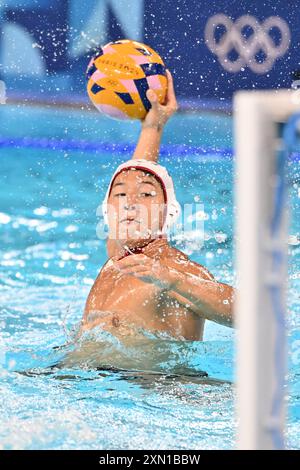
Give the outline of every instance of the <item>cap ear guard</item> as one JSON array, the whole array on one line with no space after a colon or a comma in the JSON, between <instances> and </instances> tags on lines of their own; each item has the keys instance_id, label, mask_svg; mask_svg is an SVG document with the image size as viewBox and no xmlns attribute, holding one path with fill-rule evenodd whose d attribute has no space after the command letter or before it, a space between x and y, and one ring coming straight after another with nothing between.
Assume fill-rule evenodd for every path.
<instances>
[{"instance_id":1,"label":"cap ear guard","mask_svg":"<svg viewBox=\"0 0 300 470\"><path fill-rule=\"evenodd\" d=\"M105 199L102 203L102 213L104 221L104 224L107 225L108 225L108 216L107 203Z\"/></svg>"},{"instance_id":2,"label":"cap ear guard","mask_svg":"<svg viewBox=\"0 0 300 470\"><path fill-rule=\"evenodd\" d=\"M179 216L181 212L181 208L180 205L177 200L168 204L168 209L166 219L163 226L162 231L163 233L167 233L170 229L173 224L175 224L175 223Z\"/></svg>"},{"instance_id":3,"label":"cap ear guard","mask_svg":"<svg viewBox=\"0 0 300 470\"><path fill-rule=\"evenodd\" d=\"M166 168L154 162L142 159L137 159L133 160L130 160L121 164L116 170L113 175L107 190L106 195L102 204L102 212L105 224L108 225L108 200L112 185L113 182L117 174L126 169L133 168L142 170L146 170L158 177L164 187L164 191L166 195L167 214L161 231L164 235L176 221L181 213L181 208L179 202L177 201L174 189L173 181Z\"/></svg>"}]
</instances>

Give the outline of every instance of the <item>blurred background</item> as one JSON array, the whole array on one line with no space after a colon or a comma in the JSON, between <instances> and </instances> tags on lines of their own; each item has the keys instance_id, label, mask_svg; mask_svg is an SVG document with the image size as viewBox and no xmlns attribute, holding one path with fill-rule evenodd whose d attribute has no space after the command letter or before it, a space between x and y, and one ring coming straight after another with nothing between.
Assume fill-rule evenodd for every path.
<instances>
[{"instance_id":1,"label":"blurred background","mask_svg":"<svg viewBox=\"0 0 300 470\"><path fill-rule=\"evenodd\" d=\"M194 0L166 0L162 2L154 0L39 0L1 0L0 5L0 79L5 81L10 98L22 97L29 100L86 102L84 74L89 58L97 47L118 39L128 38L147 43L164 58L166 65L174 73L177 95L185 105L218 107L222 109L229 106L233 92L238 89L269 88L290 88L300 68L298 52L300 37L298 2L289 2L288 9L284 0L259 2L221 0L216 2L202 2Z\"/></svg>"}]
</instances>

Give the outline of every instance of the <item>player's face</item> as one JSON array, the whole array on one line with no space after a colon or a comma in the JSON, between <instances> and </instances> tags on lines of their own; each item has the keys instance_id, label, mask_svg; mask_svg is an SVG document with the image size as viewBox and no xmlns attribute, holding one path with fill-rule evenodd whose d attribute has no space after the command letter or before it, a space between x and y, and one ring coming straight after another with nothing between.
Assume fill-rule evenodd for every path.
<instances>
[{"instance_id":1,"label":"player's face","mask_svg":"<svg viewBox=\"0 0 300 470\"><path fill-rule=\"evenodd\" d=\"M109 233L110 238L126 240L138 240L152 238L156 238L163 226L165 206L164 201L164 193L160 183L154 176L142 170L128 169L119 174L115 179L113 185L108 201L108 211Z\"/></svg>"}]
</instances>

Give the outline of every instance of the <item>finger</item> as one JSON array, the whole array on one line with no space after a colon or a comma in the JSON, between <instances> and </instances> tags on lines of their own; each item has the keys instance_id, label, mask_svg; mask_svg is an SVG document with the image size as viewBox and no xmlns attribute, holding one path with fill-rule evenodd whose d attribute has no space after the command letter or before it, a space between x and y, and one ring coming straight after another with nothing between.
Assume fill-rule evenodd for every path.
<instances>
[{"instance_id":1,"label":"finger","mask_svg":"<svg viewBox=\"0 0 300 470\"><path fill-rule=\"evenodd\" d=\"M163 289L167 288L168 286L168 284L164 281L158 278L155 278L151 272L147 272L143 273L137 273L135 276L141 280L147 283L150 283L157 286L158 288Z\"/></svg>"},{"instance_id":2,"label":"finger","mask_svg":"<svg viewBox=\"0 0 300 470\"><path fill-rule=\"evenodd\" d=\"M131 276L138 279L143 280L148 280L148 282L153 282L154 280L153 274L148 270L144 270L142 271L134 271L126 273L122 273L122 275L127 276Z\"/></svg>"},{"instance_id":3,"label":"finger","mask_svg":"<svg viewBox=\"0 0 300 470\"><path fill-rule=\"evenodd\" d=\"M177 102L175 93L174 86L173 78L171 72L167 69L168 84L167 95L167 104L172 106L177 107Z\"/></svg>"},{"instance_id":4,"label":"finger","mask_svg":"<svg viewBox=\"0 0 300 470\"><path fill-rule=\"evenodd\" d=\"M116 265L118 269L125 269L130 267L131 268L138 266L140 266L147 263L145 261L135 260L129 260L125 263L118 262L117 265Z\"/></svg>"},{"instance_id":5,"label":"finger","mask_svg":"<svg viewBox=\"0 0 300 470\"><path fill-rule=\"evenodd\" d=\"M118 261L114 264L120 268L128 266L131 266L141 264L147 262L149 259L149 257L145 255L141 254L134 254L136 255L131 255L126 257Z\"/></svg>"},{"instance_id":6,"label":"finger","mask_svg":"<svg viewBox=\"0 0 300 470\"><path fill-rule=\"evenodd\" d=\"M129 274L134 273L132 274L145 272L147 271L148 272L152 271L150 269L143 266L133 266L135 267L130 267L121 269L120 272L122 272L122 274Z\"/></svg>"},{"instance_id":7,"label":"finger","mask_svg":"<svg viewBox=\"0 0 300 470\"><path fill-rule=\"evenodd\" d=\"M155 281L155 279L150 271L146 271L142 272L137 272L132 275L142 280L145 280L153 282Z\"/></svg>"},{"instance_id":8,"label":"finger","mask_svg":"<svg viewBox=\"0 0 300 470\"><path fill-rule=\"evenodd\" d=\"M146 93L146 95L151 104L152 108L157 108L158 106L158 99L156 94L152 89L148 89Z\"/></svg>"},{"instance_id":9,"label":"finger","mask_svg":"<svg viewBox=\"0 0 300 470\"><path fill-rule=\"evenodd\" d=\"M156 238L155 240L145 247L144 253L147 257L148 256L151 254L157 254L157 252L162 253L163 253L166 248L168 248L167 242L164 240L160 238Z\"/></svg>"},{"instance_id":10,"label":"finger","mask_svg":"<svg viewBox=\"0 0 300 470\"><path fill-rule=\"evenodd\" d=\"M139 271L135 273L136 276L141 277L152 277L153 279L153 273L149 270L145 270L143 271Z\"/></svg>"},{"instance_id":11,"label":"finger","mask_svg":"<svg viewBox=\"0 0 300 470\"><path fill-rule=\"evenodd\" d=\"M130 274L139 273L147 271L152 272L152 271L151 267L147 267L139 265L139 266L128 267L126 268L120 269L120 273L123 274Z\"/></svg>"}]
</instances>

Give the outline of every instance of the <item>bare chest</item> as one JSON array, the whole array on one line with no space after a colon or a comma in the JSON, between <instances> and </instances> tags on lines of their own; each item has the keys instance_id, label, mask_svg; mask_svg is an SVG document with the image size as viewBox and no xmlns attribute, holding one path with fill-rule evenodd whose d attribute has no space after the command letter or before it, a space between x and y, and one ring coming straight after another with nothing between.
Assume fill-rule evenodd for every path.
<instances>
[{"instance_id":1,"label":"bare chest","mask_svg":"<svg viewBox=\"0 0 300 470\"><path fill-rule=\"evenodd\" d=\"M160 289L154 285L143 281L132 276L124 276L117 278L100 275L97 281L96 298L94 303L97 305L97 310L114 313L114 327L124 323L130 323L147 329L165 331L175 336L193 340L201 339L203 328L203 320L196 315L187 304L180 302L166 291Z\"/></svg>"}]
</instances>

